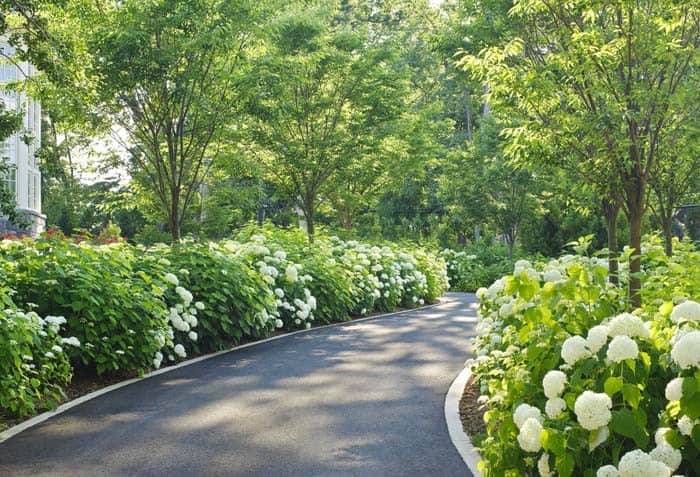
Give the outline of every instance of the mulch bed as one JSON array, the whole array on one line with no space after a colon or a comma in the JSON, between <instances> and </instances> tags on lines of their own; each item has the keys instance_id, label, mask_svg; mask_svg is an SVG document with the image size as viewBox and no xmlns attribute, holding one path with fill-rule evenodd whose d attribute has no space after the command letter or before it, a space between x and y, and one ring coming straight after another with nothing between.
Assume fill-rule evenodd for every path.
<instances>
[{"instance_id":1,"label":"mulch bed","mask_svg":"<svg viewBox=\"0 0 700 477\"><path fill-rule=\"evenodd\" d=\"M483 417L486 409L484 405L478 403L477 400L481 393L478 385L476 383L473 375L465 386L463 394L459 404L459 410L463 428L466 433L472 438L478 434L485 433L486 427Z\"/></svg>"}]
</instances>

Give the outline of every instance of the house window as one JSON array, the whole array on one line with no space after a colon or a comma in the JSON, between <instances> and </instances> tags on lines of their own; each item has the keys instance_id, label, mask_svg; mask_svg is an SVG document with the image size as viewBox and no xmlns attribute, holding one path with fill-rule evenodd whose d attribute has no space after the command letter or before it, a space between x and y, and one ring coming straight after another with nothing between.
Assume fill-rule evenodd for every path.
<instances>
[{"instance_id":1,"label":"house window","mask_svg":"<svg viewBox=\"0 0 700 477\"><path fill-rule=\"evenodd\" d=\"M13 196L16 196L17 175L16 166L10 165L4 172L0 173L0 185L6 189L10 191Z\"/></svg>"}]
</instances>

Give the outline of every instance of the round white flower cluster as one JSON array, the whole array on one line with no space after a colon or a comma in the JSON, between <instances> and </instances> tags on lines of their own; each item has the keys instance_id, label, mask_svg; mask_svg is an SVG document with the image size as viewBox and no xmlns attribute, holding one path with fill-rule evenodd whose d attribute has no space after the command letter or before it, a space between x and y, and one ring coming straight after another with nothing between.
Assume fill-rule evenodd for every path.
<instances>
[{"instance_id":1,"label":"round white flower cluster","mask_svg":"<svg viewBox=\"0 0 700 477\"><path fill-rule=\"evenodd\" d=\"M608 327L601 325L597 325L589 329L586 340L587 346L592 353L596 353L607 343L608 335Z\"/></svg>"},{"instance_id":2,"label":"round white flower cluster","mask_svg":"<svg viewBox=\"0 0 700 477\"><path fill-rule=\"evenodd\" d=\"M590 357L591 353L587 346L586 340L580 336L574 336L565 340L562 346L561 355L566 363L571 366L582 359Z\"/></svg>"},{"instance_id":3,"label":"round white flower cluster","mask_svg":"<svg viewBox=\"0 0 700 477\"><path fill-rule=\"evenodd\" d=\"M189 307L193 299L193 297L191 293L183 287L178 285L175 289L175 291L181 299L185 308Z\"/></svg>"},{"instance_id":4,"label":"round white flower cluster","mask_svg":"<svg viewBox=\"0 0 700 477\"><path fill-rule=\"evenodd\" d=\"M76 347L80 347L81 345L80 341L75 337L70 337L66 338L61 338L61 343Z\"/></svg>"},{"instance_id":5,"label":"round white flower cluster","mask_svg":"<svg viewBox=\"0 0 700 477\"><path fill-rule=\"evenodd\" d=\"M563 392L568 379L564 372L556 370L552 370L545 375L542 382L545 396L550 399L558 398Z\"/></svg>"},{"instance_id":6,"label":"round white flower cluster","mask_svg":"<svg viewBox=\"0 0 700 477\"><path fill-rule=\"evenodd\" d=\"M562 273L559 270L553 269L549 270L548 270L543 273L543 278L544 282L553 282L553 283L561 281L563 277Z\"/></svg>"},{"instance_id":7,"label":"round white flower cluster","mask_svg":"<svg viewBox=\"0 0 700 477\"><path fill-rule=\"evenodd\" d=\"M613 338L608 347L607 354L607 359L614 363L619 363L627 359L636 359L638 355L639 351L637 343L629 337L624 335L618 335Z\"/></svg>"},{"instance_id":8,"label":"round white flower cluster","mask_svg":"<svg viewBox=\"0 0 700 477\"><path fill-rule=\"evenodd\" d=\"M553 419L557 418L565 411L567 407L566 403L563 398L558 397L547 399L545 406L545 412L547 416Z\"/></svg>"},{"instance_id":9,"label":"round white flower cluster","mask_svg":"<svg viewBox=\"0 0 700 477\"><path fill-rule=\"evenodd\" d=\"M585 429L590 430L594 430L607 425L610 421L612 417L611 411L612 405L612 400L606 393L595 393L591 391L584 391L576 400L574 406L574 412L580 425Z\"/></svg>"},{"instance_id":10,"label":"round white flower cluster","mask_svg":"<svg viewBox=\"0 0 700 477\"><path fill-rule=\"evenodd\" d=\"M520 428L524 425L525 421L530 418L533 418L540 422L543 422L543 418L539 409L536 407L523 403L518 406L514 412L513 416L513 420L517 427Z\"/></svg>"},{"instance_id":11,"label":"round white flower cluster","mask_svg":"<svg viewBox=\"0 0 700 477\"><path fill-rule=\"evenodd\" d=\"M672 401L679 401L682 397L683 377L678 377L673 379L666 385L665 392L665 396L667 400Z\"/></svg>"},{"instance_id":12,"label":"round white flower cluster","mask_svg":"<svg viewBox=\"0 0 700 477\"><path fill-rule=\"evenodd\" d=\"M688 300L674 306L670 316L671 320L676 323L681 323L689 321L695 322L700 321L700 304L694 301Z\"/></svg>"},{"instance_id":13,"label":"round white flower cluster","mask_svg":"<svg viewBox=\"0 0 700 477\"><path fill-rule=\"evenodd\" d=\"M680 450L674 448L666 442L662 442L655 447L649 454L650 458L654 460L662 463L672 471L675 471L680 465L682 461L682 454Z\"/></svg>"},{"instance_id":14,"label":"round white flower cluster","mask_svg":"<svg viewBox=\"0 0 700 477\"><path fill-rule=\"evenodd\" d=\"M521 448L522 449L527 452L538 452L542 448L541 437L543 429L542 425L538 419L530 417L526 420L520 428L520 431L517 437L518 442Z\"/></svg>"},{"instance_id":15,"label":"round white flower cluster","mask_svg":"<svg viewBox=\"0 0 700 477\"><path fill-rule=\"evenodd\" d=\"M653 459L650 455L639 449L637 449L624 454L618 464L619 477L670 477L671 471L664 463Z\"/></svg>"},{"instance_id":16,"label":"round white flower cluster","mask_svg":"<svg viewBox=\"0 0 700 477\"><path fill-rule=\"evenodd\" d=\"M640 318L630 313L623 313L611 319L607 325L608 329L608 336L613 337L623 335L630 337L649 338L650 334L648 329Z\"/></svg>"},{"instance_id":17,"label":"round white flower cluster","mask_svg":"<svg viewBox=\"0 0 700 477\"><path fill-rule=\"evenodd\" d=\"M692 432L694 428L700 421L700 420L696 419L692 419L686 415L682 415L677 422L677 426L681 434L687 436L691 436Z\"/></svg>"},{"instance_id":18,"label":"round white flower cluster","mask_svg":"<svg viewBox=\"0 0 700 477\"><path fill-rule=\"evenodd\" d=\"M684 335L676 342L671 351L671 356L673 360L680 368L685 369L692 368L690 367L700 368L700 331L690 331Z\"/></svg>"}]
</instances>

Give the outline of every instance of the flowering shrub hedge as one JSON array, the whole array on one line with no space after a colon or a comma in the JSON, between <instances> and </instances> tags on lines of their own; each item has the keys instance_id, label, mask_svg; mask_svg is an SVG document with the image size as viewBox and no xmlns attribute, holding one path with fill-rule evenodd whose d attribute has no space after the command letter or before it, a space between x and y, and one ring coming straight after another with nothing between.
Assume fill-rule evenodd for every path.
<instances>
[{"instance_id":1,"label":"flowering shrub hedge","mask_svg":"<svg viewBox=\"0 0 700 477\"><path fill-rule=\"evenodd\" d=\"M3 414L24 415L57 402L72 373L70 363L100 374L111 372L140 372L199 353L222 349L239 341L264 337L278 329L300 329L401 306L415 306L436 300L448 286L444 260L424 250L388 246L378 247L321 236L311 245L301 233L270 228L244 230L238 239L213 243L186 242L172 246L136 247L120 242L99 245L50 234L39 240L0 240L0 306L7 311L0 312L0 407Z\"/></svg>"},{"instance_id":2,"label":"flowering shrub hedge","mask_svg":"<svg viewBox=\"0 0 700 477\"><path fill-rule=\"evenodd\" d=\"M461 251L457 251L450 249L444 249L441 253L441 257L446 261L451 288L455 290L473 292L482 287L486 287L502 276L512 271L515 260L508 258L506 247L498 246L475 245Z\"/></svg>"},{"instance_id":3,"label":"flowering shrub hedge","mask_svg":"<svg viewBox=\"0 0 700 477\"><path fill-rule=\"evenodd\" d=\"M517 262L513 273L476 292L481 302L478 336L474 343L477 357L470 363L483 392L480 401L486 405L486 435L478 437L485 475L515 475L623 477L693 475L700 467L700 305L692 300L697 290L700 255L689 246L680 244L674 258L665 257L658 241L651 239L644 248L646 306L628 313L624 290L608 283L606 260L585 256L586 243L577 247L582 254L541 263Z\"/></svg>"}]
</instances>

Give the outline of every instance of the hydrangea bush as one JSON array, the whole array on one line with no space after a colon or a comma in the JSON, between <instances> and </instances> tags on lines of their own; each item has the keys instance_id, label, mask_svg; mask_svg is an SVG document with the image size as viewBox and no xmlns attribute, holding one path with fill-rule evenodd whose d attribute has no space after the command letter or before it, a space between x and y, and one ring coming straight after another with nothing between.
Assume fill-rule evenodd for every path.
<instances>
[{"instance_id":1,"label":"hydrangea bush","mask_svg":"<svg viewBox=\"0 0 700 477\"><path fill-rule=\"evenodd\" d=\"M691 300L695 278L687 265L698 259L695 251L685 250L671 260L658 255L658 244L653 239L645 247L646 307L628 313L624 290L608 283L606 260L586 256L587 243L578 245L582 254L534 264L524 261L516 262L513 273L478 291L480 306L479 336L474 343L477 357L470 363L482 390L480 401L486 405L487 434L478 437L485 475L597 476L612 477L691 475L700 467L700 318L700 304ZM690 278L681 279L673 299L664 298L669 290L661 286L669 269L679 271L683 266ZM620 279L626 281L624 268Z\"/></svg>"},{"instance_id":2,"label":"hydrangea bush","mask_svg":"<svg viewBox=\"0 0 700 477\"><path fill-rule=\"evenodd\" d=\"M506 247L478 243L469 246L464 250L457 251L450 249L444 249L440 254L447 264L447 270L452 290L473 292L482 287L486 287L500 277L512 271L515 260L508 258Z\"/></svg>"},{"instance_id":3,"label":"hydrangea bush","mask_svg":"<svg viewBox=\"0 0 700 477\"><path fill-rule=\"evenodd\" d=\"M4 371L0 383L0 412L21 416L59 401L64 384L70 381L71 365L99 374L119 372L143 372L197 354L224 349L240 341L262 338L279 329L302 329L403 306L412 307L431 302L444 293L448 285L444 260L424 250L391 245L375 246L320 236L310 245L303 233L269 228L250 228L243 231L238 239L206 244L188 241L172 246L134 247L126 243L95 244L51 234L39 240L0 240L0 306L8 311L0 313L0 370Z\"/></svg>"}]
</instances>

